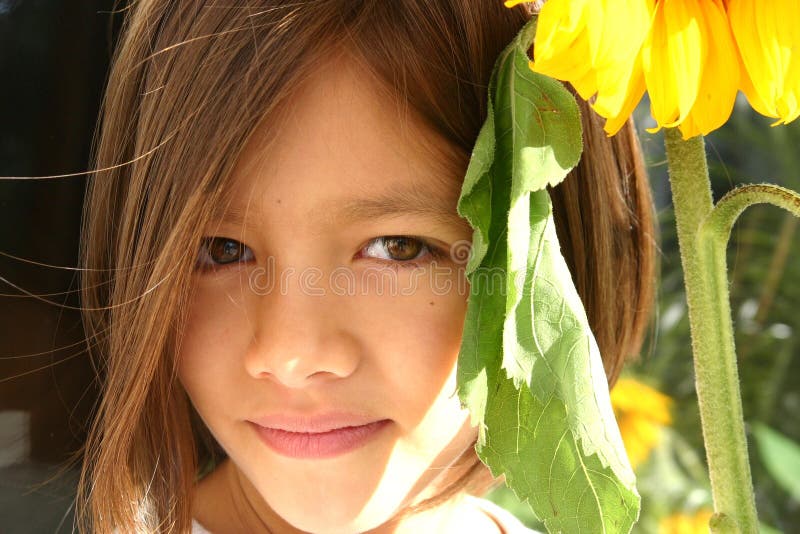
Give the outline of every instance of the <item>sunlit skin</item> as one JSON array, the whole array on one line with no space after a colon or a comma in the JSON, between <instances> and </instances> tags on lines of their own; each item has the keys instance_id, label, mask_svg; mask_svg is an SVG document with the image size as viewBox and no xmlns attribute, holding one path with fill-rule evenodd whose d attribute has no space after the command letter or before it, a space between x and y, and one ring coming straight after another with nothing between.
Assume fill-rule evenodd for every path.
<instances>
[{"instance_id":1,"label":"sunlit skin","mask_svg":"<svg viewBox=\"0 0 800 534\"><path fill-rule=\"evenodd\" d=\"M232 238L248 246L240 261L197 273L188 323L179 348L179 378L197 411L230 459L197 486L194 517L211 532L334 533L500 532L491 518L459 500L398 522L391 519L401 509L435 493L443 475L478 436L455 392L455 369L468 297L458 287L464 264L449 257L449 246L472 238L471 227L454 215L464 169L447 163L438 150L442 142L423 122L399 109L348 56L326 57L312 77L293 93L284 122L269 121L260 126L235 165L232 209L246 215L246 222L214 221L205 235ZM299 412L352 411L391 421L382 433L362 447L333 458L299 459L278 455L258 438L248 419L289 411ZM450 207L439 216L408 213L354 220L336 214L345 199L372 197L394 186L414 184L423 195ZM378 237L402 235L419 236L445 253L435 266L423 250L416 275L373 241ZM284 290L254 291L250 279L267 265L277 278L295 269ZM375 284L359 278L369 269L392 273L405 294L381 294ZM355 276L357 293L335 294L328 285L331 271L347 269ZM310 266L322 273L311 291L301 288L298 275ZM435 268L441 270L436 286L426 274ZM442 281L450 279L451 291L442 291Z\"/></svg>"}]
</instances>

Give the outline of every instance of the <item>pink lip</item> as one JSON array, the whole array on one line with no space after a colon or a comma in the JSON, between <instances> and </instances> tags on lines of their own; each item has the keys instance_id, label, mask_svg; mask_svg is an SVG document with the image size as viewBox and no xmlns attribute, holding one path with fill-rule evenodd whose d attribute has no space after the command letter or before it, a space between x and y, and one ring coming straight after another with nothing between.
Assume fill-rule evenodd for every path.
<instances>
[{"instance_id":1,"label":"pink lip","mask_svg":"<svg viewBox=\"0 0 800 534\"><path fill-rule=\"evenodd\" d=\"M316 416L294 416L278 414L249 421L263 442L276 452L285 456L296 458L327 458L340 455L365 445L392 421L386 419L380 420L359 415L342 413L329 413Z\"/></svg>"}]
</instances>

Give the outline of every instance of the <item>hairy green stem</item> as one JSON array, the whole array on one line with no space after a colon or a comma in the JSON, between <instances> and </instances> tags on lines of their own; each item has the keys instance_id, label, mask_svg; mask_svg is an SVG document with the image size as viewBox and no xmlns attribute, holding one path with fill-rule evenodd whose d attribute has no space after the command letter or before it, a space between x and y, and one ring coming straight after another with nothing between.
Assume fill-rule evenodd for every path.
<instances>
[{"instance_id":1,"label":"hairy green stem","mask_svg":"<svg viewBox=\"0 0 800 534\"><path fill-rule=\"evenodd\" d=\"M698 391L715 506L724 516L730 514L721 506L740 507L740 515L732 517L739 530L745 532L757 532L757 520L752 491L743 422L732 327L727 278L726 250L733 224L746 207L759 203L768 203L785 209L800 218L800 194L773 184L754 184L740 187L728 193L719 201L699 227L695 241L697 261L696 266L702 270L707 298L700 306L702 311L698 332L708 327L708 345L700 344L704 353L695 352L695 366L698 376ZM700 392L702 382L703 386L713 390L712 396L702 400ZM699 369L706 365L712 372L701 381ZM724 527L718 532L728 532ZM719 353L714 354L715 345Z\"/></svg>"},{"instance_id":2,"label":"hairy green stem","mask_svg":"<svg viewBox=\"0 0 800 534\"><path fill-rule=\"evenodd\" d=\"M751 184L739 187L726 194L717 204L710 216L706 226L711 234L715 235L726 244L733 224L738 217L748 206L760 203L766 203L781 207L800 218L800 193L772 184Z\"/></svg>"},{"instance_id":3,"label":"hairy green stem","mask_svg":"<svg viewBox=\"0 0 800 534\"><path fill-rule=\"evenodd\" d=\"M715 520L711 522L712 531L722 533L757 533L758 528L743 419L726 272L725 246L735 215L731 220L722 213L731 214L736 210L732 203L724 205L724 210L714 210L703 137L699 136L683 141L677 129L666 129L665 136L668 164L689 315L698 399L715 511ZM719 225L727 226L727 231L721 239ZM704 225L706 218L714 219L714 224ZM712 239L704 238L711 233Z\"/></svg>"}]
</instances>

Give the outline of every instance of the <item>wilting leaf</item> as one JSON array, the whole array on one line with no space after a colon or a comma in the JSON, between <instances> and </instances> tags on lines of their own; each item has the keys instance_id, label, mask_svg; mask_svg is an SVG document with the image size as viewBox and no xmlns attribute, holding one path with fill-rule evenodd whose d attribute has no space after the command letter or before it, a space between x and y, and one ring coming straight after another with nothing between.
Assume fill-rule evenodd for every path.
<instances>
[{"instance_id":1,"label":"wilting leaf","mask_svg":"<svg viewBox=\"0 0 800 534\"><path fill-rule=\"evenodd\" d=\"M551 201L545 186L558 184L578 162L582 147L580 116L574 97L558 82L529 70L527 53L535 31L535 18L522 31L496 61L490 82L488 114L475 145L457 208L473 227L473 252L466 269L471 288L459 360L458 381L461 403L470 409L473 423L479 427L478 454L496 476L505 474L507 484L521 500L526 500L551 532L628 532L638 517L640 500L610 404L601 358L581 303L560 250L554 226Z\"/></svg>"}]
</instances>

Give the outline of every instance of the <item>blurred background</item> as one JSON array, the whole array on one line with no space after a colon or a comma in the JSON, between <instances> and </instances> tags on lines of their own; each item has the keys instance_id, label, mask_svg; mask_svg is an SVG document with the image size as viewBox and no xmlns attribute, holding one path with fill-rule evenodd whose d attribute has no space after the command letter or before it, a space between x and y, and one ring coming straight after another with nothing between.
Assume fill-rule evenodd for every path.
<instances>
[{"instance_id":1,"label":"blurred background","mask_svg":"<svg viewBox=\"0 0 800 534\"><path fill-rule=\"evenodd\" d=\"M46 180L0 180L0 533L71 532L76 471L65 466L85 438L87 415L96 394L79 321L76 266L84 176ZM758 206L748 209L733 229L728 259L737 348L754 483L763 532L800 532L800 365L795 332L800 332L800 274L798 220L774 207ZM611 396L631 460L636 470L644 507L634 533L706 533L711 503L695 393L687 315L661 134L649 134L648 102L642 102L635 114L652 184L661 231L660 246L661 278L655 322L639 360L631 362ZM113 14L113 0L0 0L0 176L41 176L80 173L88 168L88 157L106 70L122 16ZM776 128L741 101L727 125L706 138L716 200L738 184L767 181L800 191L800 122ZM503 487L489 495L532 527L538 526L530 511Z\"/></svg>"},{"instance_id":2,"label":"blurred background","mask_svg":"<svg viewBox=\"0 0 800 534\"><path fill-rule=\"evenodd\" d=\"M92 372L84 347L80 317L76 267L84 176L47 180L0 180L0 533L48 533L72 531L72 509L76 470L62 470L66 461L84 441L88 411L96 395L91 379ZM0 177L78 173L88 168L89 150L110 55L120 17L111 17L112 0L0 0Z\"/></svg>"}]
</instances>

